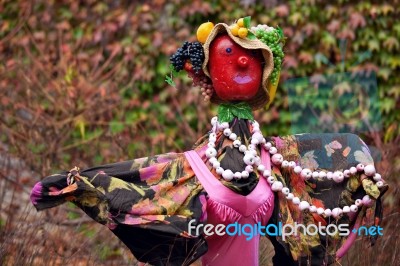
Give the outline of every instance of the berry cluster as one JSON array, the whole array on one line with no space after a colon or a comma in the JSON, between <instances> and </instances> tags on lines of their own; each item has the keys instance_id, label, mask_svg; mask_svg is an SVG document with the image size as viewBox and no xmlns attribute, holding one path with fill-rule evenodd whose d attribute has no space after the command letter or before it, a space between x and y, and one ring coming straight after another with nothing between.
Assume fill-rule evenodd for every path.
<instances>
[{"instance_id":1,"label":"berry cluster","mask_svg":"<svg viewBox=\"0 0 400 266\"><path fill-rule=\"evenodd\" d=\"M194 72L197 74L201 71L203 62L204 60L204 52L201 43L197 42L196 42L191 43L187 41L183 43L183 46L178 49L177 52L170 57L170 60L173 66L176 71L182 71L187 60L189 60L193 67Z\"/></svg>"},{"instance_id":2,"label":"berry cluster","mask_svg":"<svg viewBox=\"0 0 400 266\"><path fill-rule=\"evenodd\" d=\"M273 85L277 85L276 84L278 80L284 55L282 47L283 39L283 34L279 32L280 31L274 28L268 27L268 29L257 28L255 32L257 38L259 39L268 46L271 50L273 54L274 62L274 68L271 74L270 78Z\"/></svg>"},{"instance_id":3,"label":"berry cluster","mask_svg":"<svg viewBox=\"0 0 400 266\"><path fill-rule=\"evenodd\" d=\"M194 72L190 71L188 71L188 75L192 80L193 82L193 86L199 86L201 89L202 96L204 97L204 101L208 102L211 98L213 93L213 86L211 80L202 72L199 74L195 74ZM185 69L186 71L186 66Z\"/></svg>"}]
</instances>

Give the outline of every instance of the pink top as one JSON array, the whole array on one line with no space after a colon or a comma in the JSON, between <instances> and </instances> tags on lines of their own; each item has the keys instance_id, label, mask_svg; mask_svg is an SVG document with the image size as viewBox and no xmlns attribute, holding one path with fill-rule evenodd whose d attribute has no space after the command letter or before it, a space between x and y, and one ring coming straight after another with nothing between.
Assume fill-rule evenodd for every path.
<instances>
[{"instance_id":1,"label":"pink top","mask_svg":"<svg viewBox=\"0 0 400 266\"><path fill-rule=\"evenodd\" d=\"M272 215L274 198L274 194L264 178L260 178L256 187L251 193L246 196L238 194L226 187L211 173L198 154L194 151L188 151L185 155L198 179L208 194L207 205L207 223L215 225L220 224L232 224L236 222L241 225L246 224L250 224L253 226L258 223L265 226ZM240 235L231 236L227 234L220 236L215 234L207 237L208 251L202 258L203 265L224 265L253 266L258 265L259 249L259 241L260 235L256 234L249 240L245 239L249 237L245 235ZM262 163L270 169L269 155L262 152ZM244 231L249 232L248 228Z\"/></svg>"}]
</instances>

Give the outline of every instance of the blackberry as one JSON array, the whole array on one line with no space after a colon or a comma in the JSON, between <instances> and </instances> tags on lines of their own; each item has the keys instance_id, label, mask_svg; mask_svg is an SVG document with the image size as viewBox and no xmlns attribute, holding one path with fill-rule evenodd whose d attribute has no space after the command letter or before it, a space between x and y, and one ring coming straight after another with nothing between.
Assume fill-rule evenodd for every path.
<instances>
[{"instance_id":1,"label":"blackberry","mask_svg":"<svg viewBox=\"0 0 400 266\"><path fill-rule=\"evenodd\" d=\"M183 70L184 65L187 59L188 60L189 60L192 65L194 70L197 75L202 68L202 64L204 60L204 52L201 43L197 42L191 43L187 41L183 43L182 47L178 48L178 49L175 54L173 54L170 58L171 63L176 71L180 71Z\"/></svg>"},{"instance_id":2,"label":"blackberry","mask_svg":"<svg viewBox=\"0 0 400 266\"><path fill-rule=\"evenodd\" d=\"M202 45L198 42L194 42L189 49L189 58L196 74L197 74L201 71L203 62L204 60L204 53Z\"/></svg>"},{"instance_id":3,"label":"blackberry","mask_svg":"<svg viewBox=\"0 0 400 266\"><path fill-rule=\"evenodd\" d=\"M182 48L179 48L176 53L171 56L170 59L171 62L173 66L176 71L180 71L182 70L184 66L185 60Z\"/></svg>"}]
</instances>

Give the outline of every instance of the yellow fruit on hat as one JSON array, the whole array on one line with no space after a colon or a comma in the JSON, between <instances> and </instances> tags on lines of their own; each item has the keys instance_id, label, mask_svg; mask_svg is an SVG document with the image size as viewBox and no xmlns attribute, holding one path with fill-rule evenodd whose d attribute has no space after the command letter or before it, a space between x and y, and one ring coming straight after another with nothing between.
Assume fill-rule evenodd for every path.
<instances>
[{"instance_id":1,"label":"yellow fruit on hat","mask_svg":"<svg viewBox=\"0 0 400 266\"><path fill-rule=\"evenodd\" d=\"M238 36L238 30L241 28L236 24L234 24L229 27L231 31L231 32L234 36Z\"/></svg>"},{"instance_id":2,"label":"yellow fruit on hat","mask_svg":"<svg viewBox=\"0 0 400 266\"><path fill-rule=\"evenodd\" d=\"M205 22L207 23L202 23L197 30L197 40L201 43L205 43L210 33L214 26L215 25L211 22Z\"/></svg>"},{"instance_id":3,"label":"yellow fruit on hat","mask_svg":"<svg viewBox=\"0 0 400 266\"><path fill-rule=\"evenodd\" d=\"M245 19L241 18L239 20L238 18L237 25L240 27L244 27L244 20Z\"/></svg>"},{"instance_id":4,"label":"yellow fruit on hat","mask_svg":"<svg viewBox=\"0 0 400 266\"><path fill-rule=\"evenodd\" d=\"M241 38L246 38L248 34L248 29L243 27L239 29L238 32L238 36Z\"/></svg>"}]
</instances>

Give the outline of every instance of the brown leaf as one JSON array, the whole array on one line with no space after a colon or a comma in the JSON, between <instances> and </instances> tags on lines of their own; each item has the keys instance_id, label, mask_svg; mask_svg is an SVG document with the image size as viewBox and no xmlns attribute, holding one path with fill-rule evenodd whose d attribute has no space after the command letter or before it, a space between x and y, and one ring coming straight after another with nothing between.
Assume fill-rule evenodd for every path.
<instances>
[{"instance_id":1,"label":"brown leaf","mask_svg":"<svg viewBox=\"0 0 400 266\"><path fill-rule=\"evenodd\" d=\"M305 25L303 29L307 36L309 36L313 34L313 33L318 31L319 29L318 25L317 25L313 23L309 23Z\"/></svg>"},{"instance_id":2,"label":"brown leaf","mask_svg":"<svg viewBox=\"0 0 400 266\"><path fill-rule=\"evenodd\" d=\"M72 27L71 26L68 21L64 20L63 21L57 24L56 27L57 29L62 30L68 30Z\"/></svg>"},{"instance_id":3,"label":"brown leaf","mask_svg":"<svg viewBox=\"0 0 400 266\"><path fill-rule=\"evenodd\" d=\"M364 27L366 24L365 18L359 13L353 13L350 15L350 19L349 23L351 28L355 29L360 27Z\"/></svg>"},{"instance_id":4,"label":"brown leaf","mask_svg":"<svg viewBox=\"0 0 400 266\"><path fill-rule=\"evenodd\" d=\"M304 18L302 14L298 12L297 12L293 14L289 17L290 24L291 23L293 25L297 25L302 21L303 21Z\"/></svg>"},{"instance_id":5,"label":"brown leaf","mask_svg":"<svg viewBox=\"0 0 400 266\"><path fill-rule=\"evenodd\" d=\"M327 27L328 31L332 33L337 32L340 28L340 21L338 20L332 20Z\"/></svg>"},{"instance_id":6,"label":"brown leaf","mask_svg":"<svg viewBox=\"0 0 400 266\"><path fill-rule=\"evenodd\" d=\"M112 32L116 32L118 29L118 24L113 22L108 22L103 26L107 29L105 30Z\"/></svg>"},{"instance_id":7,"label":"brown leaf","mask_svg":"<svg viewBox=\"0 0 400 266\"><path fill-rule=\"evenodd\" d=\"M381 10L383 14L384 15L386 16L388 14L394 12L394 8L393 6L388 4L384 4L381 8Z\"/></svg>"},{"instance_id":8,"label":"brown leaf","mask_svg":"<svg viewBox=\"0 0 400 266\"><path fill-rule=\"evenodd\" d=\"M310 81L312 84L317 85L320 83L326 83L326 79L324 75L318 74L314 74L316 75L311 76Z\"/></svg>"},{"instance_id":9,"label":"brown leaf","mask_svg":"<svg viewBox=\"0 0 400 266\"><path fill-rule=\"evenodd\" d=\"M355 34L353 30L348 28L346 28L344 29L337 34L337 37L340 39L347 39L354 40L355 38Z\"/></svg>"},{"instance_id":10,"label":"brown leaf","mask_svg":"<svg viewBox=\"0 0 400 266\"><path fill-rule=\"evenodd\" d=\"M370 13L369 11L371 17L374 19L376 18L379 12L378 8L375 6L374 6L370 9Z\"/></svg>"},{"instance_id":11,"label":"brown leaf","mask_svg":"<svg viewBox=\"0 0 400 266\"><path fill-rule=\"evenodd\" d=\"M288 37L288 38L293 36L294 32L292 28L290 27L284 27L283 30L285 36Z\"/></svg>"},{"instance_id":12,"label":"brown leaf","mask_svg":"<svg viewBox=\"0 0 400 266\"><path fill-rule=\"evenodd\" d=\"M305 36L305 35L300 32L297 32L292 39L293 42L298 44L300 45L304 42Z\"/></svg>"},{"instance_id":13,"label":"brown leaf","mask_svg":"<svg viewBox=\"0 0 400 266\"><path fill-rule=\"evenodd\" d=\"M333 16L337 16L339 12L338 8L332 5L331 5L327 7L326 10L326 16L329 18Z\"/></svg>"},{"instance_id":14,"label":"brown leaf","mask_svg":"<svg viewBox=\"0 0 400 266\"><path fill-rule=\"evenodd\" d=\"M301 52L299 56L299 60L303 63L311 63L313 60L313 55L307 52L303 52L305 51Z\"/></svg>"},{"instance_id":15,"label":"brown leaf","mask_svg":"<svg viewBox=\"0 0 400 266\"><path fill-rule=\"evenodd\" d=\"M295 68L298 66L298 62L293 56L287 55L286 55L284 59L283 63L286 67L287 68Z\"/></svg>"},{"instance_id":16,"label":"brown leaf","mask_svg":"<svg viewBox=\"0 0 400 266\"><path fill-rule=\"evenodd\" d=\"M284 5L280 5L275 8L275 11L278 17L284 17L288 16L289 12L289 9L287 5L283 4Z\"/></svg>"},{"instance_id":17,"label":"brown leaf","mask_svg":"<svg viewBox=\"0 0 400 266\"><path fill-rule=\"evenodd\" d=\"M11 59L6 62L6 66L8 69L13 67L16 63L14 59Z\"/></svg>"},{"instance_id":18,"label":"brown leaf","mask_svg":"<svg viewBox=\"0 0 400 266\"><path fill-rule=\"evenodd\" d=\"M351 69L353 73L362 73L368 76L373 72L378 73L379 69L380 68L376 65L372 63L367 63L363 65L356 66Z\"/></svg>"},{"instance_id":19,"label":"brown leaf","mask_svg":"<svg viewBox=\"0 0 400 266\"><path fill-rule=\"evenodd\" d=\"M364 70L366 70L368 72L377 72L379 71L379 67L376 65L372 63L366 63L364 66Z\"/></svg>"},{"instance_id":20,"label":"brown leaf","mask_svg":"<svg viewBox=\"0 0 400 266\"><path fill-rule=\"evenodd\" d=\"M144 4L143 6L142 4L142 10L140 11L144 12L148 12L152 9L151 8L148 4Z\"/></svg>"},{"instance_id":21,"label":"brown leaf","mask_svg":"<svg viewBox=\"0 0 400 266\"><path fill-rule=\"evenodd\" d=\"M33 34L35 41L39 41L44 40L46 36L45 33L46 32L41 31L37 31L39 32L36 32Z\"/></svg>"},{"instance_id":22,"label":"brown leaf","mask_svg":"<svg viewBox=\"0 0 400 266\"><path fill-rule=\"evenodd\" d=\"M398 38L390 37L383 43L384 48L385 47L386 48L390 51L394 51L399 49L400 45L398 40L396 39Z\"/></svg>"}]
</instances>

